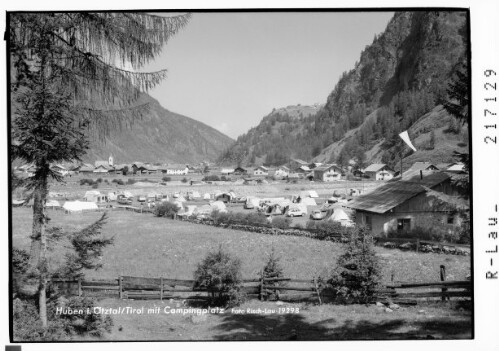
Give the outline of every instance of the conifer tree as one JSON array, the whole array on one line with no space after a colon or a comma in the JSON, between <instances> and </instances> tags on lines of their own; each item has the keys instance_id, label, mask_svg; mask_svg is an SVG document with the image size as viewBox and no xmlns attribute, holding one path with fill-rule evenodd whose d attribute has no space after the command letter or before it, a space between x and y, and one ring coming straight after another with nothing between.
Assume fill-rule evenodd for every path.
<instances>
[{"instance_id":1,"label":"conifer tree","mask_svg":"<svg viewBox=\"0 0 499 351\"><path fill-rule=\"evenodd\" d=\"M180 30L188 21L189 15L164 17L143 13L12 13L8 13L11 80L11 94L13 103L12 130L12 157L33 164L37 170L28 183L34 202L30 257L30 269L40 276L39 293L40 316L43 327L47 326L45 295L47 280L45 227L47 219L44 212L50 178L60 181L60 177L49 169L52 163L79 160L88 146L87 135L93 134L103 137L112 129L129 123L147 111L148 104L140 104L140 93L156 86L166 77L166 70L145 73L137 71L158 55L169 38Z\"/></svg>"}]
</instances>

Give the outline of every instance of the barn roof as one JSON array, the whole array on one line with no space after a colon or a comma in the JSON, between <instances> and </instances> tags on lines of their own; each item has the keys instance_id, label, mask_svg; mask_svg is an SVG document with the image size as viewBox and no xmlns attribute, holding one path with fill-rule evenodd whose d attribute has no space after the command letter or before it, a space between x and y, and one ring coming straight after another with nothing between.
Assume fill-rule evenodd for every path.
<instances>
[{"instance_id":1,"label":"barn roof","mask_svg":"<svg viewBox=\"0 0 499 351\"><path fill-rule=\"evenodd\" d=\"M341 171L341 168L339 167L335 164L328 164L320 166L319 166L312 170L317 171L326 171L332 168L334 168Z\"/></svg>"},{"instance_id":2,"label":"barn roof","mask_svg":"<svg viewBox=\"0 0 499 351\"><path fill-rule=\"evenodd\" d=\"M384 213L388 211L421 193L426 192L425 187L431 188L451 178L447 173L439 172L427 176L422 179L418 176L405 180L391 181L368 194L359 196L352 201L347 206L354 209L377 213Z\"/></svg>"}]
</instances>

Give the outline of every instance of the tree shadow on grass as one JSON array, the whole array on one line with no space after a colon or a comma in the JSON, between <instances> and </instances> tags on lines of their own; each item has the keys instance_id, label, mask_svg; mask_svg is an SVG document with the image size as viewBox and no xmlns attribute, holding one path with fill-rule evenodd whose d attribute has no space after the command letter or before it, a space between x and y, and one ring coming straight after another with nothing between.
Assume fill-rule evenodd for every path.
<instances>
[{"instance_id":1,"label":"tree shadow on grass","mask_svg":"<svg viewBox=\"0 0 499 351\"><path fill-rule=\"evenodd\" d=\"M308 322L304 316L297 314L271 315L249 314L227 314L222 317L224 321L214 329L222 333L215 336L215 340L386 340L443 339L454 339L471 338L471 332L472 324L471 319L461 320L454 320L450 318L436 318L430 321L413 321L405 319L394 319L377 322L366 320L346 320L339 322L333 318L314 323Z\"/></svg>"}]
</instances>

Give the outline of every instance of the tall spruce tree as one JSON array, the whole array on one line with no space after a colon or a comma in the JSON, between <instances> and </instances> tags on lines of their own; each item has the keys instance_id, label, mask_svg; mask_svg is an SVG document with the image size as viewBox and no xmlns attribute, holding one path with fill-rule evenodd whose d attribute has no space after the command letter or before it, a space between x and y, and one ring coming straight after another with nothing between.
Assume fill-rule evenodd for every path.
<instances>
[{"instance_id":1,"label":"tall spruce tree","mask_svg":"<svg viewBox=\"0 0 499 351\"><path fill-rule=\"evenodd\" d=\"M47 281L45 228L47 220L44 210L50 177L60 182L60 177L49 168L53 163L67 161L79 160L88 146L87 138L89 134L104 136L113 128L129 122L147 112L148 105L140 103L140 93L158 85L166 76L166 70L155 72L137 72L140 68L158 55L170 37L178 32L189 20L190 14L166 17L142 13L12 13L8 13L10 60L12 82L11 89L13 105L12 130L12 157L33 164L36 169L34 176L29 179L27 186L31 189L34 202L30 257L30 270L39 275L39 306L42 325L47 327L46 304L46 287Z\"/></svg>"}]
</instances>

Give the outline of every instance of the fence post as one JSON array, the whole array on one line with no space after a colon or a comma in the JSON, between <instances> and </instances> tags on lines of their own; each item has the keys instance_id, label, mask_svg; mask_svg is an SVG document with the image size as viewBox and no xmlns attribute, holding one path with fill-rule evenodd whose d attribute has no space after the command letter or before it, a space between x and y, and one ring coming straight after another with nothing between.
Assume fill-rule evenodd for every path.
<instances>
[{"instance_id":1,"label":"fence post","mask_svg":"<svg viewBox=\"0 0 499 351\"><path fill-rule=\"evenodd\" d=\"M163 298L163 277L161 277L160 280L160 299L162 302Z\"/></svg>"},{"instance_id":2,"label":"fence post","mask_svg":"<svg viewBox=\"0 0 499 351\"><path fill-rule=\"evenodd\" d=\"M440 265L440 277L441 281L445 281L446 279L446 270L445 265ZM442 290L442 295L441 300L444 301L446 300L446 296L447 288L443 287Z\"/></svg>"},{"instance_id":3,"label":"fence post","mask_svg":"<svg viewBox=\"0 0 499 351\"><path fill-rule=\"evenodd\" d=\"M260 289L260 300L263 300L264 288L263 289L264 281L264 269L262 269L261 272Z\"/></svg>"},{"instance_id":4,"label":"fence post","mask_svg":"<svg viewBox=\"0 0 499 351\"><path fill-rule=\"evenodd\" d=\"M317 281L315 277L313 279L314 287L316 291L318 297L319 303L319 305L322 305L321 296L320 297L320 292L317 282Z\"/></svg>"},{"instance_id":5,"label":"fence post","mask_svg":"<svg viewBox=\"0 0 499 351\"><path fill-rule=\"evenodd\" d=\"M122 278L120 275L118 279L119 291L119 298L122 299L123 297L123 293Z\"/></svg>"},{"instance_id":6,"label":"fence post","mask_svg":"<svg viewBox=\"0 0 499 351\"><path fill-rule=\"evenodd\" d=\"M81 297L82 295L82 286L81 277L79 277L78 280L78 296Z\"/></svg>"}]
</instances>

